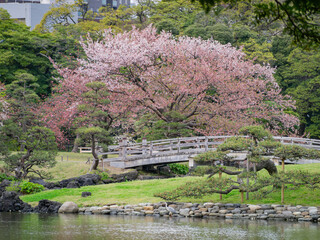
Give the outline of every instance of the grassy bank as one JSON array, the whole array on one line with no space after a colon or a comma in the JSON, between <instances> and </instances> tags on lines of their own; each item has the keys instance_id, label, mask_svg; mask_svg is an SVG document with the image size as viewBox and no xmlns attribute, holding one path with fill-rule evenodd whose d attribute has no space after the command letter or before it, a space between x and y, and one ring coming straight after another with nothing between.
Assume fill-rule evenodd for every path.
<instances>
[{"instance_id":1,"label":"grassy bank","mask_svg":"<svg viewBox=\"0 0 320 240\"><path fill-rule=\"evenodd\" d=\"M182 185L188 182L197 180L200 177L184 177L182 178L176 178L157 180L151 180L127 182L113 184L92 186L83 187L79 189L70 189L52 190L26 196L22 196L21 199L34 205L41 199L47 199L61 202L70 201L75 202L81 206L85 206L102 205L110 203L125 204L135 204L145 202L150 202L155 203L163 200L152 196L156 193L173 190ZM285 203L293 205L305 205L320 206L320 190L312 191L304 187L296 189L287 188L285 191ZM223 201L219 200L219 194L214 194L206 196L202 198L183 198L178 201L185 202L217 202L240 203L240 195L238 191L233 191L227 195L223 195ZM251 199L244 202L247 203L256 204L260 203L273 204L280 204L280 190L277 191L262 199ZM312 172L320 172L320 164L305 164L303 165L290 165L286 166L286 170L306 170ZM88 191L92 192L92 196L85 198L81 198L81 192Z\"/></svg>"}]
</instances>

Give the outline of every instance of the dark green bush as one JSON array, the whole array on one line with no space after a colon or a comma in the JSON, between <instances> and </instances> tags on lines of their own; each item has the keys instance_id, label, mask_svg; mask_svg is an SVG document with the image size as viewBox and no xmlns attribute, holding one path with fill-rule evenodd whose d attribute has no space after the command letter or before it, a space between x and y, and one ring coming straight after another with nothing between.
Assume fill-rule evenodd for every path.
<instances>
[{"instance_id":1,"label":"dark green bush","mask_svg":"<svg viewBox=\"0 0 320 240\"><path fill-rule=\"evenodd\" d=\"M26 194L30 194L43 191L44 190L44 186L40 184L34 183L28 181L24 181L22 182L21 182L19 186L20 188L21 193Z\"/></svg>"},{"instance_id":2,"label":"dark green bush","mask_svg":"<svg viewBox=\"0 0 320 240\"><path fill-rule=\"evenodd\" d=\"M187 174L189 171L189 169L187 165L180 164L176 163L171 163L173 164L169 164L169 167L171 171L172 172L176 174L183 175Z\"/></svg>"},{"instance_id":3,"label":"dark green bush","mask_svg":"<svg viewBox=\"0 0 320 240\"><path fill-rule=\"evenodd\" d=\"M5 173L0 173L0 182L1 182L5 179L9 180L10 181L14 181L17 179L15 177L6 175Z\"/></svg>"}]
</instances>

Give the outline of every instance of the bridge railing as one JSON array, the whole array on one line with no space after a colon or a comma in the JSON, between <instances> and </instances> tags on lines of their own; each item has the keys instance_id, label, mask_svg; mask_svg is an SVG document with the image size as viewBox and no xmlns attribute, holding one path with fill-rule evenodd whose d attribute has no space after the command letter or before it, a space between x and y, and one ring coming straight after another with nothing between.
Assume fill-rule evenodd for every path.
<instances>
[{"instance_id":1,"label":"bridge railing","mask_svg":"<svg viewBox=\"0 0 320 240\"><path fill-rule=\"evenodd\" d=\"M199 137L192 137L169 139L165 139L153 141L148 141L145 139L140 143L128 143L126 138L122 139L119 145L109 147L110 151L108 152L99 153L100 156L111 155L117 155L117 157L109 158L104 160L105 162L116 161L127 161L139 159L144 159L154 157L168 156L172 155L195 154L208 151L214 149L218 145L224 142L228 138L230 138L234 136L203 136ZM279 141L285 144L292 144L299 145L310 148L320 149L320 140L310 139L304 138L282 137L275 136L274 139ZM248 137L246 136L240 136L243 137Z\"/></svg>"}]
</instances>

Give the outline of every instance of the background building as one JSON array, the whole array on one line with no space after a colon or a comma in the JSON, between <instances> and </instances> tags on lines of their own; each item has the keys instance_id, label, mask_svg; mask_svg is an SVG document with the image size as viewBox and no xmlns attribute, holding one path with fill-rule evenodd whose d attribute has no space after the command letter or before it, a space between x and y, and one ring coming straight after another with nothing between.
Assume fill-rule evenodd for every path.
<instances>
[{"instance_id":1,"label":"background building","mask_svg":"<svg viewBox=\"0 0 320 240\"><path fill-rule=\"evenodd\" d=\"M11 16L11 18L24 22L26 25L31 27L33 30L37 24L39 24L44 15L50 8L54 2L54 0L0 0L0 8L6 9ZM130 7L130 0L85 0L88 4L88 10L92 10L94 12L98 12L99 8L103 6L110 6L116 9L122 4ZM76 12L74 15L75 17L74 19L77 23L78 19L78 14ZM75 2L72 0L70 0L70 2Z\"/></svg>"}]
</instances>

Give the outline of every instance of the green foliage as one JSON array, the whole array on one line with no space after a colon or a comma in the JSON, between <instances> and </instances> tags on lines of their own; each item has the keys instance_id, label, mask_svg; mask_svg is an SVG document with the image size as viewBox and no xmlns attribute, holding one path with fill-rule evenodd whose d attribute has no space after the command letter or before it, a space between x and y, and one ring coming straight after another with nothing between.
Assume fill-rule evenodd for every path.
<instances>
[{"instance_id":1,"label":"green foliage","mask_svg":"<svg viewBox=\"0 0 320 240\"><path fill-rule=\"evenodd\" d=\"M46 128L37 126L30 128L23 132L20 126L10 120L6 120L3 127L0 128L0 133L4 146L6 147L5 151L0 152L3 156L5 164L9 171L14 171L18 179L27 177L28 173L34 173L42 177L45 177L45 172L41 169L53 167L56 163L55 157L57 153L57 147L54 134L52 131ZM23 147L23 151L18 151L21 147L21 142ZM17 141L12 141L12 138L19 140ZM9 147L14 150L14 151L9 150Z\"/></svg>"},{"instance_id":2,"label":"green foliage","mask_svg":"<svg viewBox=\"0 0 320 240\"><path fill-rule=\"evenodd\" d=\"M293 160L297 160L302 158L306 158L313 159L318 158L320 155L320 151L311 149L308 149L300 146L294 145L284 145L280 147L278 147L273 154L281 159L287 160L285 159Z\"/></svg>"},{"instance_id":3,"label":"green foliage","mask_svg":"<svg viewBox=\"0 0 320 240\"><path fill-rule=\"evenodd\" d=\"M262 147L266 149L268 149L268 151L273 150L281 146L282 144L280 142L270 139L267 140L259 142L259 146Z\"/></svg>"},{"instance_id":4,"label":"green foliage","mask_svg":"<svg viewBox=\"0 0 320 240\"><path fill-rule=\"evenodd\" d=\"M45 189L43 185L35 183L34 183L27 181L22 181L19 186L20 188L21 193L26 194L31 194L43 191Z\"/></svg>"},{"instance_id":5,"label":"green foliage","mask_svg":"<svg viewBox=\"0 0 320 240\"><path fill-rule=\"evenodd\" d=\"M110 178L107 172L102 171L98 170L94 170L96 171L93 171L93 173L99 175L100 176L102 181L105 180L109 179Z\"/></svg>"},{"instance_id":6,"label":"green foliage","mask_svg":"<svg viewBox=\"0 0 320 240\"><path fill-rule=\"evenodd\" d=\"M9 84L16 80L16 75L27 73L35 77L36 83L39 85L35 92L39 95L47 95L51 90L51 86L53 71L53 67L49 60L45 55L52 50L55 43L51 41L50 36L31 31L30 31L28 27L22 23L17 22L9 18L5 18L0 21L0 40L3 40L0 44L0 69L1 83ZM3 15L7 15L7 13L2 12ZM54 55L48 54L52 57Z\"/></svg>"},{"instance_id":7,"label":"green foliage","mask_svg":"<svg viewBox=\"0 0 320 240\"><path fill-rule=\"evenodd\" d=\"M249 40L243 43L243 51L247 54L246 59L249 59L254 61L254 63L265 64L272 64L275 60L274 56L270 50L272 45L271 44L264 41L262 44L257 42L255 39L251 38Z\"/></svg>"},{"instance_id":8,"label":"green foliage","mask_svg":"<svg viewBox=\"0 0 320 240\"><path fill-rule=\"evenodd\" d=\"M239 130L239 134L246 135L251 137L256 141L261 141L268 138L270 139L272 136L270 132L262 127L263 126L257 125L253 125L255 126L247 126L243 127Z\"/></svg>"},{"instance_id":9,"label":"green foliage","mask_svg":"<svg viewBox=\"0 0 320 240\"><path fill-rule=\"evenodd\" d=\"M252 2L251 0L244 1L234 0L192 0L192 2L199 2L208 13L212 7L224 4L228 6L232 6L236 5L240 10L241 5L250 10L250 15L251 19L255 19L255 22L262 26L266 23L270 25L278 20L283 21L283 31L288 33L293 36L294 43L304 47L318 47L320 42L320 34L318 17L319 11L319 1L315 0L297 1L293 0L275 1L256 1ZM245 14L240 14L240 20L246 20Z\"/></svg>"},{"instance_id":10,"label":"green foliage","mask_svg":"<svg viewBox=\"0 0 320 240\"><path fill-rule=\"evenodd\" d=\"M248 149L252 144L253 146L253 141L250 139L245 138L241 137L230 137L232 138L228 138L225 142L218 146L217 150L220 151L228 151L226 150L241 151L248 150Z\"/></svg>"},{"instance_id":11,"label":"green foliage","mask_svg":"<svg viewBox=\"0 0 320 240\"><path fill-rule=\"evenodd\" d=\"M19 192L20 190L20 182L16 181L12 181L10 184L10 185L5 188L7 190L5 191L10 191Z\"/></svg>"},{"instance_id":12,"label":"green foliage","mask_svg":"<svg viewBox=\"0 0 320 240\"><path fill-rule=\"evenodd\" d=\"M6 180L13 181L18 180L13 176L8 176L8 175L4 173L0 173L0 182L1 182L6 179Z\"/></svg>"},{"instance_id":13,"label":"green foliage","mask_svg":"<svg viewBox=\"0 0 320 240\"><path fill-rule=\"evenodd\" d=\"M229 158L226 154L226 152L216 151L209 151L204 153L198 154L198 155L194 157L194 161L198 163L209 163L213 164L216 161L223 161L230 160L230 156Z\"/></svg>"},{"instance_id":14,"label":"green foliage","mask_svg":"<svg viewBox=\"0 0 320 240\"><path fill-rule=\"evenodd\" d=\"M174 174L185 175L189 172L189 169L187 165L175 163L170 164L168 165L172 173L173 172Z\"/></svg>"},{"instance_id":15,"label":"green foliage","mask_svg":"<svg viewBox=\"0 0 320 240\"><path fill-rule=\"evenodd\" d=\"M162 21L157 23L155 26L157 29L157 33L160 33L162 31L170 32L174 35L179 35L179 30L175 27L174 23L170 20L164 20Z\"/></svg>"},{"instance_id":16,"label":"green foliage","mask_svg":"<svg viewBox=\"0 0 320 240\"><path fill-rule=\"evenodd\" d=\"M175 138L182 137L189 137L193 135L193 131L187 127L187 124L183 122L184 118L181 114L175 111L170 112L166 114L167 119L168 117L169 122L162 120L158 120L156 116L152 114L148 114L141 116L139 120L135 124L135 129L137 133L139 140L145 137L149 141L161 139Z\"/></svg>"}]
</instances>

